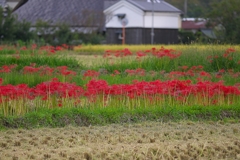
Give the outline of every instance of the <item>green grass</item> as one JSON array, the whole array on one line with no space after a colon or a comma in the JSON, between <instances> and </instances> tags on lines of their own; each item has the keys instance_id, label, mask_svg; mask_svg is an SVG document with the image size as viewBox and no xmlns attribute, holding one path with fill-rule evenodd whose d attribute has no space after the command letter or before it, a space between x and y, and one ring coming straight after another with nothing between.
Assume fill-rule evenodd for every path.
<instances>
[{"instance_id":1,"label":"green grass","mask_svg":"<svg viewBox=\"0 0 240 160\"><path fill-rule=\"evenodd\" d=\"M19 70L23 68L24 66L28 66L32 63L36 63L37 67L38 66L46 65L50 67L64 66L68 66L70 70L71 69L80 69L84 67L75 59L71 58L67 58L63 56L52 56L54 55L48 56L34 56L24 55L19 58L20 59L11 56L1 55L0 56L0 66L7 65L17 64L17 70Z\"/></svg>"},{"instance_id":2,"label":"green grass","mask_svg":"<svg viewBox=\"0 0 240 160\"><path fill-rule=\"evenodd\" d=\"M240 107L236 106L211 106L207 107L197 106L187 106L183 107L165 106L167 107L143 108L134 109L120 108L98 108L92 109L86 108L82 109L78 108L67 108L47 109L43 109L33 112L27 114L23 116L11 116L5 117L0 114L0 129L17 128L24 128L31 129L29 128L50 127L62 127L68 125L79 126L100 125L104 125L112 123L129 123L147 121L172 121L189 120L193 121L208 120L214 121L223 120L229 120L229 119L237 121L240 117Z\"/></svg>"},{"instance_id":3,"label":"green grass","mask_svg":"<svg viewBox=\"0 0 240 160\"><path fill-rule=\"evenodd\" d=\"M210 53L198 52L194 53L184 52L180 57L173 59L168 58L170 57L155 58L157 57L151 57L144 58L140 61L136 60L132 57L127 60L121 60L121 58L115 58L120 62L118 63L108 63L108 59L105 63L100 66L95 66L94 69L100 68L104 68L110 72L112 72L115 70L123 71L127 69L132 69L143 68L148 71L154 70L155 71L159 71L164 70L168 72L179 69L179 66L187 66L190 68L193 66L197 66L201 65L205 71L210 72L217 72L221 69L225 69L226 70L230 69L234 69L235 73L240 71L240 64L237 63L240 61L240 53L233 53L232 60L228 60L227 58L223 58L222 56L224 52ZM207 57L209 56L216 56L220 57L218 58L213 59L212 63L210 63Z\"/></svg>"}]
</instances>

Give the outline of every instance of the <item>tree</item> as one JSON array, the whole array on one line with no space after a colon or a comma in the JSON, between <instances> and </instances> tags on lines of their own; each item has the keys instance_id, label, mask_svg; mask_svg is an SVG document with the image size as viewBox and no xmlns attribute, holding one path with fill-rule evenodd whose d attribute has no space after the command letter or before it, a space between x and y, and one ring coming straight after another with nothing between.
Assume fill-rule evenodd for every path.
<instances>
[{"instance_id":1,"label":"tree","mask_svg":"<svg viewBox=\"0 0 240 160\"><path fill-rule=\"evenodd\" d=\"M221 2L212 4L212 9L207 16L209 20L209 21L208 25L216 28L217 34L218 39L223 40L228 43L239 44L240 42L240 6L240 1L238 0L222 0Z\"/></svg>"},{"instance_id":2,"label":"tree","mask_svg":"<svg viewBox=\"0 0 240 160\"><path fill-rule=\"evenodd\" d=\"M202 18L206 15L204 14L210 10L211 10L211 3L215 2L219 2L222 0L187 0L187 15L183 15L186 17L201 18ZM184 11L185 6L184 5L186 0L164 0L167 2L171 4L181 10Z\"/></svg>"},{"instance_id":3,"label":"tree","mask_svg":"<svg viewBox=\"0 0 240 160\"><path fill-rule=\"evenodd\" d=\"M13 24L15 24L14 37L15 40L20 40L26 42L28 42L34 38L34 33L30 31L31 25L32 24L26 21L22 21L22 22L17 21Z\"/></svg>"},{"instance_id":4,"label":"tree","mask_svg":"<svg viewBox=\"0 0 240 160\"><path fill-rule=\"evenodd\" d=\"M0 7L0 41L11 42L19 40L26 42L31 40L33 36L33 34L34 33L30 32L30 23L25 21L21 22L17 21L17 17L16 17L10 13L12 13L11 10L7 9L4 12L4 9Z\"/></svg>"},{"instance_id":5,"label":"tree","mask_svg":"<svg viewBox=\"0 0 240 160\"><path fill-rule=\"evenodd\" d=\"M15 26L14 28L15 18L11 15L11 11L7 9L5 12L1 6L0 8L0 35L1 41L9 41L14 39L14 38Z\"/></svg>"}]
</instances>

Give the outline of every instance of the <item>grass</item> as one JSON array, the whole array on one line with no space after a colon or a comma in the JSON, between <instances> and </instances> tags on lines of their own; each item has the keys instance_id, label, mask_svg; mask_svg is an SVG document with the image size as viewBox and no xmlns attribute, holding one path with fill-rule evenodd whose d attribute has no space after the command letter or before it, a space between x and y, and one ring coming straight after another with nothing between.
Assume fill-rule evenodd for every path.
<instances>
[{"instance_id":1,"label":"grass","mask_svg":"<svg viewBox=\"0 0 240 160\"><path fill-rule=\"evenodd\" d=\"M7 65L16 64L18 70L22 69L24 66L28 66L32 63L35 63L40 66L43 65L48 65L49 67L66 66L67 66L72 69L76 69L83 68L83 66L75 59L71 58L67 58L63 56L34 56L24 55L19 58L14 57L10 56L0 55L0 66Z\"/></svg>"},{"instance_id":2,"label":"grass","mask_svg":"<svg viewBox=\"0 0 240 160\"><path fill-rule=\"evenodd\" d=\"M146 49L150 49L154 47L156 48L160 48L163 46L169 49L173 49L176 50L181 51L184 53L190 54L190 55L195 53L197 54L202 53L211 54L221 52L229 48L234 48L239 51L240 47L237 45L222 45L212 44L204 45L196 44L192 44L190 45L84 45L75 47L74 50L78 53L84 55L89 55L102 54L107 50L121 50L127 48L134 52L141 51L145 51Z\"/></svg>"},{"instance_id":3,"label":"grass","mask_svg":"<svg viewBox=\"0 0 240 160\"><path fill-rule=\"evenodd\" d=\"M206 107L198 106L189 106L181 107L165 106L167 107L145 108L130 109L124 108L101 108L95 107L94 109L86 108L66 108L44 109L40 109L37 111L28 113L22 116L0 116L0 129L13 128L27 128L52 127L62 127L70 125L77 126L102 125L110 124L115 123L133 123L147 121L165 121L163 122L172 121L189 120L193 121L210 120L214 121L228 119L236 119L236 120L240 118L240 108L237 106L210 106Z\"/></svg>"}]
</instances>

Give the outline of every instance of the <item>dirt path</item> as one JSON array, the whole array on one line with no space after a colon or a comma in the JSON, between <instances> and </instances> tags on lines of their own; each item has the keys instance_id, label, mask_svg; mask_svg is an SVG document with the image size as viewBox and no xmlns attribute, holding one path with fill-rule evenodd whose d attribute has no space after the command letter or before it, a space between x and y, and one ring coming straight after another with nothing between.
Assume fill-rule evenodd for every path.
<instances>
[{"instance_id":1,"label":"dirt path","mask_svg":"<svg viewBox=\"0 0 240 160\"><path fill-rule=\"evenodd\" d=\"M208 122L170 122L166 123L156 122L144 122L146 123L130 124L102 126L78 127L53 128L48 128L28 130L14 130L0 131L0 160L5 160L48 159L67 159L71 160L92 159L142 159L146 160L159 159L217 159L240 159L240 123Z\"/></svg>"}]
</instances>

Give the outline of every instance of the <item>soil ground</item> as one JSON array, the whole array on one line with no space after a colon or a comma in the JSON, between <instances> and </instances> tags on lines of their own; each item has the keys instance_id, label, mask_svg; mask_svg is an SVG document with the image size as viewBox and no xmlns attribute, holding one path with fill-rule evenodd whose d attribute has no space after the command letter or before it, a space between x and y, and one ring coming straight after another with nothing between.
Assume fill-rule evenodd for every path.
<instances>
[{"instance_id":1,"label":"soil ground","mask_svg":"<svg viewBox=\"0 0 240 160\"><path fill-rule=\"evenodd\" d=\"M160 159L182 159L186 160L195 159L240 159L240 124L236 122L199 122L184 121L180 122L148 122L132 124L114 124L106 126L100 126L78 127L69 126L64 128L44 128L27 130L21 129L14 130L10 129L4 131L0 131L0 160L16 160L37 159L41 160L46 159L66 159L70 160L95 159L141 159L145 160Z\"/></svg>"}]
</instances>

